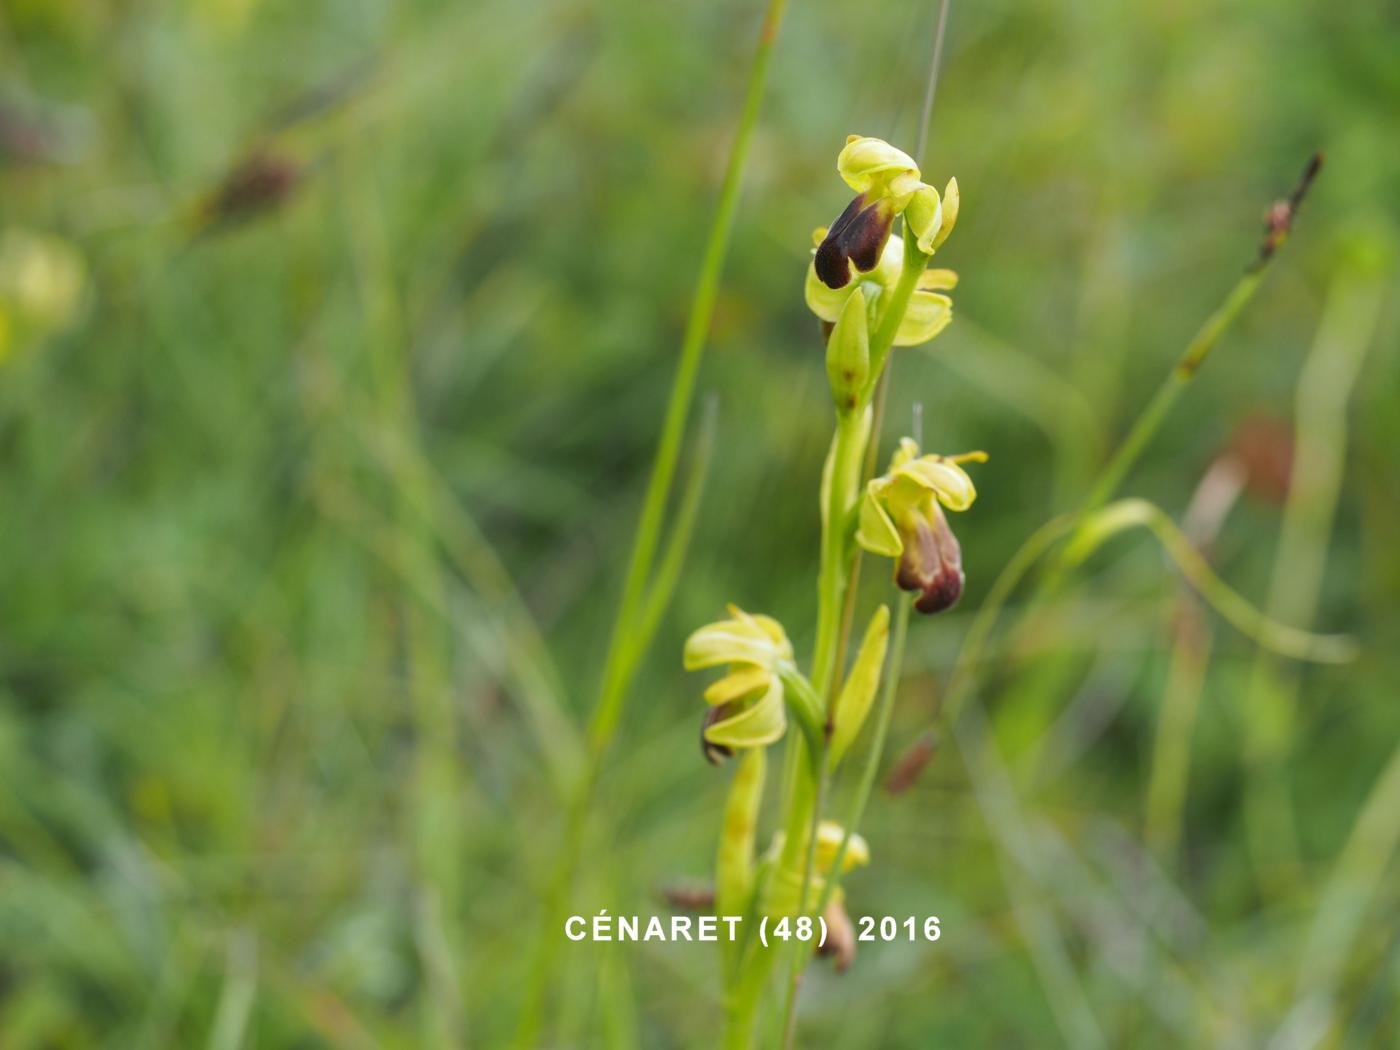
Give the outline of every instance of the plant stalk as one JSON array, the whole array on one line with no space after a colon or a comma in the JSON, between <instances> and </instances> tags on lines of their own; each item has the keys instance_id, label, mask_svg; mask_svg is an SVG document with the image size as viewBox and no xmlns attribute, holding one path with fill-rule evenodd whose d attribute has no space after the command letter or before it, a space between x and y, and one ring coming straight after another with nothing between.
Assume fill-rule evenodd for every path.
<instances>
[{"instance_id":1,"label":"plant stalk","mask_svg":"<svg viewBox=\"0 0 1400 1050\"><path fill-rule=\"evenodd\" d=\"M545 993L553 982L559 947L559 916L563 914L579 863L586 819L601 763L616 730L630 683L640 660L632 657L633 629L644 605L670 497L700 365L715 306L740 195L743 177L766 86L772 53L788 0L768 0L749 74L745 98L707 240L662 427L625 576L621 602L609 637L601 680L589 723L587 754L572 797L566 799L564 851L548 890L515 1042L523 1050L532 1050L540 1041Z\"/></svg>"}]
</instances>

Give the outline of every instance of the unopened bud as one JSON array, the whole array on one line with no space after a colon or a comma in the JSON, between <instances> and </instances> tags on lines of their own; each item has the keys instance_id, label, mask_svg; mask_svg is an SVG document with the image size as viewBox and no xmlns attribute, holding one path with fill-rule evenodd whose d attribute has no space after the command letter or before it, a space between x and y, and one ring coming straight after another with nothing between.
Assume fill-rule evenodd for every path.
<instances>
[{"instance_id":1,"label":"unopened bud","mask_svg":"<svg viewBox=\"0 0 1400 1050\"><path fill-rule=\"evenodd\" d=\"M950 178L942 196L941 221L939 231L934 237L932 246L935 250L942 245L952 231L958 219L960 199L959 190L956 178Z\"/></svg>"},{"instance_id":2,"label":"unopened bud","mask_svg":"<svg viewBox=\"0 0 1400 1050\"><path fill-rule=\"evenodd\" d=\"M943 217L943 209L939 193L935 188L923 183L911 198L904 214L908 230L915 238L920 251L926 255L931 255L935 249L935 241L941 232Z\"/></svg>"},{"instance_id":3,"label":"unopened bud","mask_svg":"<svg viewBox=\"0 0 1400 1050\"><path fill-rule=\"evenodd\" d=\"M858 288L848 297L827 344L826 364L832 394L838 413L844 414L855 410L859 405L869 377L870 366L868 313L864 294Z\"/></svg>"}]
</instances>

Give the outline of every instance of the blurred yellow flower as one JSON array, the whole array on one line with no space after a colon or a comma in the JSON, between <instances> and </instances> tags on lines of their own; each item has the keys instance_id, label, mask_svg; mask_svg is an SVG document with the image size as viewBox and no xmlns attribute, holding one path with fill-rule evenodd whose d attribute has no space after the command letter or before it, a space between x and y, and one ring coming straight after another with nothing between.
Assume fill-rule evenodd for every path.
<instances>
[{"instance_id":1,"label":"blurred yellow flower","mask_svg":"<svg viewBox=\"0 0 1400 1050\"><path fill-rule=\"evenodd\" d=\"M30 334L41 336L65 328L76 316L86 280L84 261L76 248L59 237L13 228L0 233L0 361L12 355L24 336Z\"/></svg>"}]
</instances>

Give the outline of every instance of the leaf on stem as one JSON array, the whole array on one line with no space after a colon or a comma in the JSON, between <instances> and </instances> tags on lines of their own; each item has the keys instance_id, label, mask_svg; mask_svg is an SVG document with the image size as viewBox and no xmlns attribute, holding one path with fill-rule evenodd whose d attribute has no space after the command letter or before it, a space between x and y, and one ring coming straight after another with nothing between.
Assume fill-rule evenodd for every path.
<instances>
[{"instance_id":1,"label":"leaf on stem","mask_svg":"<svg viewBox=\"0 0 1400 1050\"><path fill-rule=\"evenodd\" d=\"M878 689L888 643L890 618L888 607L882 604L872 617L854 664L833 709L833 728L831 742L831 761L833 768L859 734Z\"/></svg>"}]
</instances>

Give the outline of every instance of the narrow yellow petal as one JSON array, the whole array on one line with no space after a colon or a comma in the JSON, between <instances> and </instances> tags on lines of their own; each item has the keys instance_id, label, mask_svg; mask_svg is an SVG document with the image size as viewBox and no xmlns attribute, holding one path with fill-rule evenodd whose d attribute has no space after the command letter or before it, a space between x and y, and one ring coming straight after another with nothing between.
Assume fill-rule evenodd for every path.
<instances>
[{"instance_id":1,"label":"narrow yellow petal","mask_svg":"<svg viewBox=\"0 0 1400 1050\"><path fill-rule=\"evenodd\" d=\"M916 290L911 297L904 317L897 331L895 346L913 346L928 342L941 332L952 321L952 301L946 296L932 291Z\"/></svg>"},{"instance_id":2,"label":"narrow yellow petal","mask_svg":"<svg viewBox=\"0 0 1400 1050\"><path fill-rule=\"evenodd\" d=\"M917 289L933 291L945 291L954 289L958 282L958 276L956 272L950 269L935 268L926 270L920 277L917 284Z\"/></svg>"},{"instance_id":3,"label":"narrow yellow petal","mask_svg":"<svg viewBox=\"0 0 1400 1050\"><path fill-rule=\"evenodd\" d=\"M781 738L786 727L786 714L781 681L773 676L768 690L761 698L733 717L714 723L705 730L705 739L711 743L736 748L749 748L767 745Z\"/></svg>"},{"instance_id":4,"label":"narrow yellow petal","mask_svg":"<svg viewBox=\"0 0 1400 1050\"><path fill-rule=\"evenodd\" d=\"M950 510L959 511L965 510L975 501L976 493L972 480L958 464L933 455L926 455L899 468L896 475L914 482L923 488L933 492L941 503Z\"/></svg>"},{"instance_id":5,"label":"narrow yellow petal","mask_svg":"<svg viewBox=\"0 0 1400 1050\"><path fill-rule=\"evenodd\" d=\"M751 622L735 619L709 624L695 631L686 641L683 656L684 668L691 670L731 663L751 664L763 667L771 666L778 656L774 643L761 627Z\"/></svg>"},{"instance_id":6,"label":"narrow yellow petal","mask_svg":"<svg viewBox=\"0 0 1400 1050\"><path fill-rule=\"evenodd\" d=\"M768 670L758 667L746 667L729 674L711 684L704 692L704 700L711 705L718 705L740 699L766 686L771 676Z\"/></svg>"},{"instance_id":7,"label":"narrow yellow petal","mask_svg":"<svg viewBox=\"0 0 1400 1050\"><path fill-rule=\"evenodd\" d=\"M845 837L845 829L834 821L825 820L819 824L816 849L816 863L818 870L824 874L828 874L833 866L842 841ZM870 852L866 840L857 833L851 833L842 862L842 873L847 872L857 866L867 866L870 861Z\"/></svg>"},{"instance_id":8,"label":"narrow yellow petal","mask_svg":"<svg viewBox=\"0 0 1400 1050\"><path fill-rule=\"evenodd\" d=\"M903 550L903 544L896 528L881 502L880 495L882 488L881 479L874 479L869 484L861 502L856 540L863 549L880 556L898 558Z\"/></svg>"}]
</instances>

